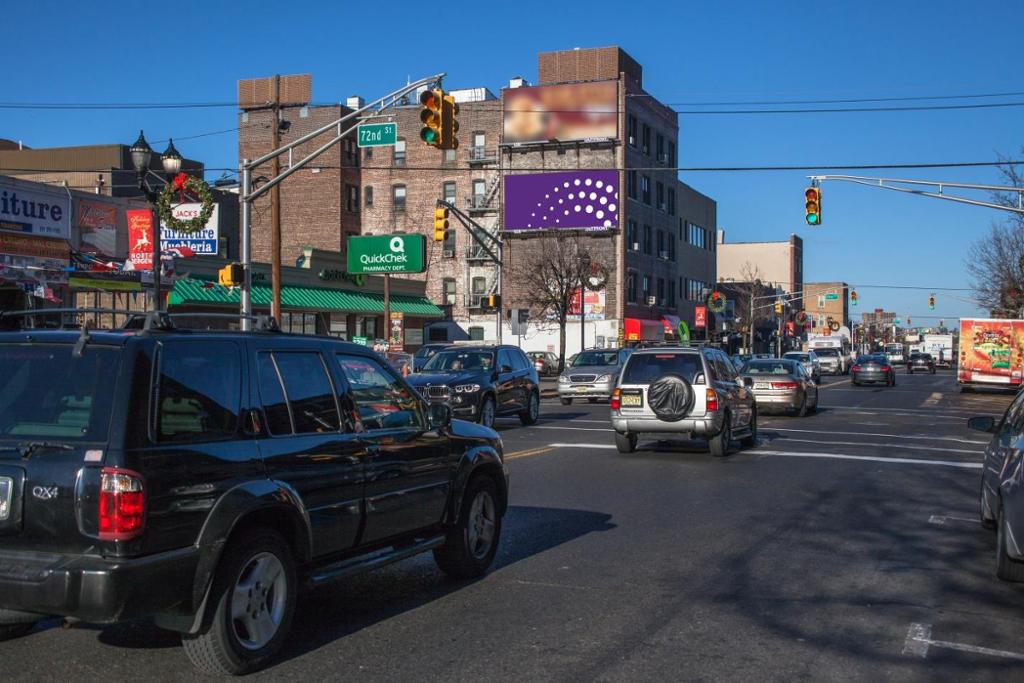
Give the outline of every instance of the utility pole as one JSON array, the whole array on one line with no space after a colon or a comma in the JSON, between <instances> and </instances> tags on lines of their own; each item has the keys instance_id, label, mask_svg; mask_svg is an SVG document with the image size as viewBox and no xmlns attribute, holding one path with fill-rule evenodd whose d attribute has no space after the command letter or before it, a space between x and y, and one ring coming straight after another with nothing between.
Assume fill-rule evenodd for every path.
<instances>
[{"instance_id":1,"label":"utility pole","mask_svg":"<svg viewBox=\"0 0 1024 683\"><path fill-rule=\"evenodd\" d=\"M749 336L749 346L748 353L753 354L754 352L754 303L755 287L753 283L751 283L749 306L748 332Z\"/></svg>"},{"instance_id":2,"label":"utility pole","mask_svg":"<svg viewBox=\"0 0 1024 683\"><path fill-rule=\"evenodd\" d=\"M275 184L271 190L271 285L272 289L271 308L271 316L280 323L281 319L281 235L280 184ZM277 150L280 145L280 75L275 75L273 83L272 124L271 128L272 144L272 150ZM272 177L277 178L280 173L280 157L276 154L272 159Z\"/></svg>"},{"instance_id":3,"label":"utility pole","mask_svg":"<svg viewBox=\"0 0 1024 683\"><path fill-rule=\"evenodd\" d=\"M384 333L383 338L390 348L390 339L391 325L390 321L391 317L390 296L390 273L384 273Z\"/></svg>"}]
</instances>

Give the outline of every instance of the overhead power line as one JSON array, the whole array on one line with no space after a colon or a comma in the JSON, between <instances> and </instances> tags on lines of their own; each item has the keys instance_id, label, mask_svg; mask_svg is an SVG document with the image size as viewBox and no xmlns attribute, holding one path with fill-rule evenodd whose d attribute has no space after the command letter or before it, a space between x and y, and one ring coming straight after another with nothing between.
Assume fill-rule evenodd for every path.
<instances>
[{"instance_id":1,"label":"overhead power line","mask_svg":"<svg viewBox=\"0 0 1024 683\"><path fill-rule=\"evenodd\" d=\"M1024 95L1023 91L993 93L922 96L882 97L849 98L841 99L798 99L738 101L719 101L705 102L697 101L663 102L665 106L745 106L768 105L821 104L841 104L883 102L972 99L982 99L996 97L1011 97ZM642 97L653 98L653 95L645 93L627 93L625 97Z\"/></svg>"}]
</instances>

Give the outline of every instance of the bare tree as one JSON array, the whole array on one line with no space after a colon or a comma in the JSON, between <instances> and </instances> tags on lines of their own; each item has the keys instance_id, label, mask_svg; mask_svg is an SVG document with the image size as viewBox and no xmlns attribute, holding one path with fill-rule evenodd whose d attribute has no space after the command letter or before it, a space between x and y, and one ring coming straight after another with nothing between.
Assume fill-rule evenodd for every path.
<instances>
[{"instance_id":1,"label":"bare tree","mask_svg":"<svg viewBox=\"0 0 1024 683\"><path fill-rule=\"evenodd\" d=\"M1020 316L1024 307L1024 215L1017 213L1010 213L1000 221L993 222L987 235L977 240L970 246L965 263L971 278L972 297L979 307L989 310L993 316L1002 317ZM1007 162L1000 167L1001 174L1008 185L1024 188L1024 167ZM994 192L991 201L1009 207L1017 207L1019 199L1017 193L1006 193Z\"/></svg>"},{"instance_id":2,"label":"bare tree","mask_svg":"<svg viewBox=\"0 0 1024 683\"><path fill-rule=\"evenodd\" d=\"M600 260L591 244L591 237L575 235L558 235L523 241L511 272L522 294L522 299L535 314L554 318L559 328L559 372L564 368L567 320L575 297L581 286L595 270L607 272L608 265Z\"/></svg>"}]
</instances>

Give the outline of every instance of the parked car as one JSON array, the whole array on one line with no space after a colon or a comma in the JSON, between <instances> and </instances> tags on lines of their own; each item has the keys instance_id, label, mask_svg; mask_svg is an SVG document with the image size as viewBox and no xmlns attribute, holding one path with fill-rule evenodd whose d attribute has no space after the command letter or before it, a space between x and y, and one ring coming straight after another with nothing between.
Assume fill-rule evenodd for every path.
<instances>
[{"instance_id":1,"label":"parked car","mask_svg":"<svg viewBox=\"0 0 1024 683\"><path fill-rule=\"evenodd\" d=\"M574 398L586 398L591 402L610 398L625 360L631 353L630 349L616 349L592 349L580 353L558 378L558 394L562 405L571 405Z\"/></svg>"},{"instance_id":2,"label":"parked car","mask_svg":"<svg viewBox=\"0 0 1024 683\"><path fill-rule=\"evenodd\" d=\"M800 363L807 372L812 378L815 383L820 383L821 379L822 369L817 354L813 351L799 352L801 351L793 351L783 354L782 358L790 359Z\"/></svg>"},{"instance_id":3,"label":"parked car","mask_svg":"<svg viewBox=\"0 0 1024 683\"><path fill-rule=\"evenodd\" d=\"M615 444L620 453L634 453L640 435L652 434L662 438L673 436L684 438L702 437L707 440L711 455L721 457L729 454L734 437L741 438L743 446L750 447L756 445L757 425L757 412L753 393L741 385L730 361L722 351L708 347L665 347L635 350L626 361L610 401L612 425L615 433Z\"/></svg>"},{"instance_id":4,"label":"parked car","mask_svg":"<svg viewBox=\"0 0 1024 683\"><path fill-rule=\"evenodd\" d=\"M845 367L846 363L840 354L840 348L820 347L814 349L813 353L815 354L818 360L822 374L841 375L845 374Z\"/></svg>"},{"instance_id":5,"label":"parked car","mask_svg":"<svg viewBox=\"0 0 1024 683\"><path fill-rule=\"evenodd\" d=\"M419 372L424 364L434 355L439 351L450 346L446 343L432 343L421 346L416 352L413 357L413 368L414 372Z\"/></svg>"},{"instance_id":6,"label":"parked car","mask_svg":"<svg viewBox=\"0 0 1024 683\"><path fill-rule=\"evenodd\" d=\"M539 376L557 376L559 363L557 355L551 352L532 351L527 353L527 355L533 363L536 370Z\"/></svg>"},{"instance_id":7,"label":"parked car","mask_svg":"<svg viewBox=\"0 0 1024 683\"><path fill-rule=\"evenodd\" d=\"M872 355L861 356L851 368L851 381L853 386L859 386L863 384L883 384L889 386L895 386L895 371L886 354L870 354Z\"/></svg>"},{"instance_id":8,"label":"parked car","mask_svg":"<svg viewBox=\"0 0 1024 683\"><path fill-rule=\"evenodd\" d=\"M409 382L431 402L449 405L456 417L474 421L488 427L492 426L495 418L502 416L518 416L523 425L535 424L539 415L540 389L537 374L532 361L516 346L450 346L435 354L423 367L419 373L408 378Z\"/></svg>"},{"instance_id":9,"label":"parked car","mask_svg":"<svg viewBox=\"0 0 1024 683\"><path fill-rule=\"evenodd\" d=\"M771 360L761 359L753 359L747 362L740 371L741 382L751 390L755 397L758 411L763 413L772 410L792 412L802 417L817 410L819 398L818 387L801 363L791 359L784 358Z\"/></svg>"},{"instance_id":10,"label":"parked car","mask_svg":"<svg viewBox=\"0 0 1024 683\"><path fill-rule=\"evenodd\" d=\"M919 371L929 372L931 375L936 373L934 358L928 353L912 353L907 364L907 373L912 374Z\"/></svg>"},{"instance_id":11,"label":"parked car","mask_svg":"<svg viewBox=\"0 0 1024 683\"><path fill-rule=\"evenodd\" d=\"M1020 391L1000 419L989 416L972 417L968 421L969 427L992 435L985 451L981 477L980 498L980 521L983 528L996 530L996 575L1000 580L1024 582L1024 491L1020 485L1020 474L1024 452L1020 447L1024 431L1024 391Z\"/></svg>"},{"instance_id":12,"label":"parked car","mask_svg":"<svg viewBox=\"0 0 1024 683\"><path fill-rule=\"evenodd\" d=\"M446 404L429 404L370 348L333 339L273 332L213 332L176 329L166 316L151 316L143 329L104 331L31 330L0 333L0 380L5 407L0 412L0 640L24 634L39 620L58 615L101 624L150 617L160 627L180 632L185 652L197 669L216 674L244 674L266 665L288 638L300 587L320 585L431 550L440 569L459 579L482 575L495 557L507 504L507 478L500 437L492 430L453 419Z\"/></svg>"}]
</instances>

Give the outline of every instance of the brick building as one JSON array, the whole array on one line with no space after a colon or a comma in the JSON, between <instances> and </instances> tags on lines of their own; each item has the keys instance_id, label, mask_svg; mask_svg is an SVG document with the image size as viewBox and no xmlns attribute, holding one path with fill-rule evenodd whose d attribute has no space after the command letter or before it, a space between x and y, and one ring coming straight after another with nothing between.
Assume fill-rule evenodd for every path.
<instances>
[{"instance_id":1,"label":"brick building","mask_svg":"<svg viewBox=\"0 0 1024 683\"><path fill-rule=\"evenodd\" d=\"M803 296L804 309L808 316L814 320L815 330L823 329L828 320L834 320L842 326L850 327L849 308L849 286L843 282L818 282L816 283L804 283Z\"/></svg>"}]
</instances>

